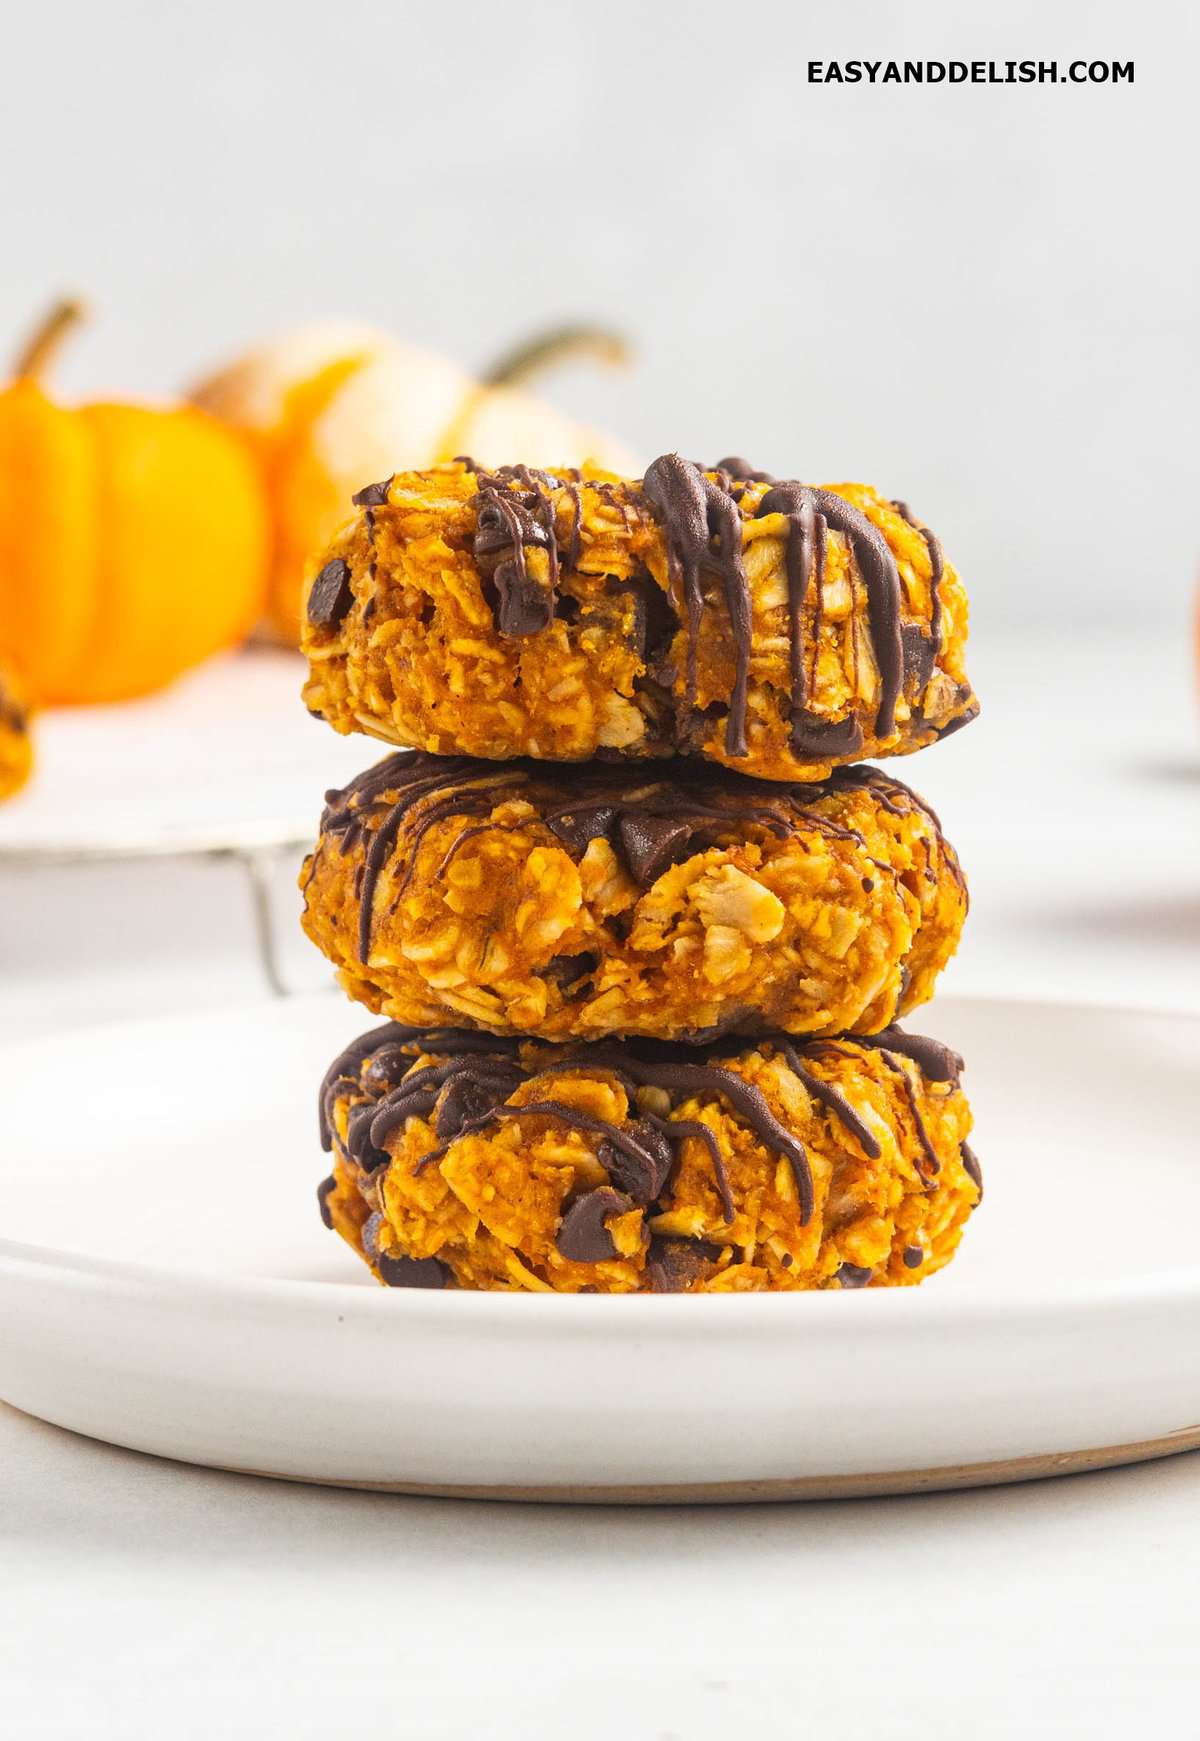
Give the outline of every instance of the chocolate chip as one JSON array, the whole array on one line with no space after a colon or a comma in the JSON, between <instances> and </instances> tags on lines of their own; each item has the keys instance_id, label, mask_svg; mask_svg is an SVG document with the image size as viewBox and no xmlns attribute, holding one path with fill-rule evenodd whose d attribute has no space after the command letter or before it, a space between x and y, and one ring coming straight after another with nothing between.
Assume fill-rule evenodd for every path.
<instances>
[{"instance_id":1,"label":"chocolate chip","mask_svg":"<svg viewBox=\"0 0 1200 1741\"><path fill-rule=\"evenodd\" d=\"M328 1202L329 1195L336 1189L337 1182L335 1176L331 1174L318 1185L316 1194L321 1218L326 1228L333 1230L334 1224Z\"/></svg>"},{"instance_id":2,"label":"chocolate chip","mask_svg":"<svg viewBox=\"0 0 1200 1741\"><path fill-rule=\"evenodd\" d=\"M618 830L624 857L636 882L643 888L650 886L680 854L680 848L686 845L693 831L689 824L665 817L626 815L619 820Z\"/></svg>"},{"instance_id":3,"label":"chocolate chip","mask_svg":"<svg viewBox=\"0 0 1200 1741\"><path fill-rule=\"evenodd\" d=\"M616 808L611 804L601 804L589 807L566 811L547 819L547 826L573 854L582 855L592 839L608 837L616 816Z\"/></svg>"},{"instance_id":4,"label":"chocolate chip","mask_svg":"<svg viewBox=\"0 0 1200 1741\"><path fill-rule=\"evenodd\" d=\"M307 608L308 621L315 627L330 627L341 621L347 613L353 601L349 567L344 559L334 558L324 566L314 581L309 593Z\"/></svg>"},{"instance_id":5,"label":"chocolate chip","mask_svg":"<svg viewBox=\"0 0 1200 1741\"><path fill-rule=\"evenodd\" d=\"M919 624L912 623L901 625L901 641L905 679L905 689L912 699L918 699L923 695L931 677L938 649L938 642L932 634L926 634Z\"/></svg>"},{"instance_id":6,"label":"chocolate chip","mask_svg":"<svg viewBox=\"0 0 1200 1741\"><path fill-rule=\"evenodd\" d=\"M653 1293L687 1292L692 1283L707 1278L720 1257L721 1247L706 1241L656 1236L652 1239L647 1259L647 1273Z\"/></svg>"},{"instance_id":7,"label":"chocolate chip","mask_svg":"<svg viewBox=\"0 0 1200 1741\"><path fill-rule=\"evenodd\" d=\"M976 1186L979 1194L978 1203L983 1201L984 1191L982 1171L979 1161L971 1147L964 1141L960 1146L960 1153L964 1169Z\"/></svg>"},{"instance_id":8,"label":"chocolate chip","mask_svg":"<svg viewBox=\"0 0 1200 1741\"><path fill-rule=\"evenodd\" d=\"M375 1261L379 1254L378 1236L384 1220L382 1213L374 1212L363 1225L360 1236L364 1252L369 1260Z\"/></svg>"},{"instance_id":9,"label":"chocolate chip","mask_svg":"<svg viewBox=\"0 0 1200 1741\"><path fill-rule=\"evenodd\" d=\"M386 480L370 484L359 490L351 498L354 505L361 507L372 508L386 505L391 485L395 474Z\"/></svg>"},{"instance_id":10,"label":"chocolate chip","mask_svg":"<svg viewBox=\"0 0 1200 1741\"><path fill-rule=\"evenodd\" d=\"M733 1005L728 1008L717 1021L700 1028L688 1028L680 1037L689 1045L704 1045L736 1032L751 1033L759 1019L758 1014L750 1005Z\"/></svg>"},{"instance_id":11,"label":"chocolate chip","mask_svg":"<svg viewBox=\"0 0 1200 1741\"><path fill-rule=\"evenodd\" d=\"M577 987L576 996L598 965L599 959L594 953L584 952L580 954L555 956L544 968L538 970L540 977L557 985L564 996Z\"/></svg>"},{"instance_id":12,"label":"chocolate chip","mask_svg":"<svg viewBox=\"0 0 1200 1741\"><path fill-rule=\"evenodd\" d=\"M558 1251L571 1261L585 1263L604 1261L617 1255L616 1247L605 1224L606 1219L625 1212L632 1206L628 1197L609 1187L599 1187L583 1194L572 1203L563 1217L556 1239Z\"/></svg>"},{"instance_id":13,"label":"chocolate chip","mask_svg":"<svg viewBox=\"0 0 1200 1741\"><path fill-rule=\"evenodd\" d=\"M663 1132L644 1120L638 1120L625 1134L635 1141L643 1154L634 1154L607 1141L600 1143L596 1156L605 1168L613 1185L643 1207L655 1202L664 1187L672 1169L674 1154L671 1143Z\"/></svg>"},{"instance_id":14,"label":"chocolate chip","mask_svg":"<svg viewBox=\"0 0 1200 1741\"><path fill-rule=\"evenodd\" d=\"M815 757L835 759L856 754L862 747L864 741L861 727L853 713L840 721L826 720L799 708L791 716L790 742L794 753Z\"/></svg>"},{"instance_id":15,"label":"chocolate chip","mask_svg":"<svg viewBox=\"0 0 1200 1741\"><path fill-rule=\"evenodd\" d=\"M623 943L627 941L635 922L636 908L632 906L621 912L608 915L603 919L603 926L617 941Z\"/></svg>"},{"instance_id":16,"label":"chocolate chip","mask_svg":"<svg viewBox=\"0 0 1200 1741\"><path fill-rule=\"evenodd\" d=\"M499 564L494 576L498 597L497 628L501 634L510 638L522 638L541 632L552 621L554 610L554 594L535 580L512 559Z\"/></svg>"},{"instance_id":17,"label":"chocolate chip","mask_svg":"<svg viewBox=\"0 0 1200 1741\"><path fill-rule=\"evenodd\" d=\"M376 1267L381 1278L388 1287L427 1289L443 1289L447 1284L447 1270L436 1258L417 1259L381 1252L376 1260Z\"/></svg>"},{"instance_id":18,"label":"chocolate chip","mask_svg":"<svg viewBox=\"0 0 1200 1741\"><path fill-rule=\"evenodd\" d=\"M905 1248L902 1255L902 1260L905 1266L911 1269L920 1267L924 1259L924 1253L922 1247L918 1245L912 1245Z\"/></svg>"},{"instance_id":19,"label":"chocolate chip","mask_svg":"<svg viewBox=\"0 0 1200 1741\"><path fill-rule=\"evenodd\" d=\"M835 1279L840 1283L843 1289L858 1289L866 1286L872 1278L873 1272L871 1268L858 1266L848 1263L843 1263L835 1275Z\"/></svg>"}]
</instances>

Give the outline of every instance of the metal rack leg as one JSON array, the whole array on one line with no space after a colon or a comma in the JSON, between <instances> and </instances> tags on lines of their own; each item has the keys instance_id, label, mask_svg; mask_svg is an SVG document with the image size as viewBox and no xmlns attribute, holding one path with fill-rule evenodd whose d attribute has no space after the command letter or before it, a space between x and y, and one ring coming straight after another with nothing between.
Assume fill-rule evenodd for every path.
<instances>
[{"instance_id":1,"label":"metal rack leg","mask_svg":"<svg viewBox=\"0 0 1200 1741\"><path fill-rule=\"evenodd\" d=\"M272 872L279 859L278 853L266 849L255 851L243 851L236 854L246 873L249 882L257 948L263 973L272 994L280 998L289 996L290 992L281 972L272 898Z\"/></svg>"}]
</instances>

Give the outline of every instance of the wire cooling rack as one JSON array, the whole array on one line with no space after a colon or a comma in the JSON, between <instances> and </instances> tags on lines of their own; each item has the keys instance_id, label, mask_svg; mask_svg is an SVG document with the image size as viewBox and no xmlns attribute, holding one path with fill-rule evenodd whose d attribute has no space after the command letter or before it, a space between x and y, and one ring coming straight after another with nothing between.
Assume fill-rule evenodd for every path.
<instances>
[{"instance_id":1,"label":"wire cooling rack","mask_svg":"<svg viewBox=\"0 0 1200 1741\"><path fill-rule=\"evenodd\" d=\"M273 993L286 995L271 877L284 858L297 862L314 840L325 791L348 780L383 751L369 740L341 738L308 717L298 697L302 667L294 654L258 648L216 659L162 695L118 706L51 710L35 719L35 774L26 789L0 808L0 871L34 874L43 869L173 860L237 864L243 871L261 970Z\"/></svg>"}]
</instances>

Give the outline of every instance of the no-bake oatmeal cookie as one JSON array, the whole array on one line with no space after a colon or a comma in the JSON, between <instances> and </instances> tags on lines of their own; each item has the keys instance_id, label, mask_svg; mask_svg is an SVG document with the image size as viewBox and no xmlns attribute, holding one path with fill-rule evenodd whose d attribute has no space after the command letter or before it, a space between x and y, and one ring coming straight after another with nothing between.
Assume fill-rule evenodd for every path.
<instances>
[{"instance_id":1,"label":"no-bake oatmeal cookie","mask_svg":"<svg viewBox=\"0 0 1200 1741\"><path fill-rule=\"evenodd\" d=\"M968 905L964 876L933 812L901 782L873 767L840 768L821 785L750 780L703 761L641 766L494 764L413 752L391 756L327 800L318 846L303 870L306 932L335 965L349 995L373 1010L419 1026L447 1022L556 1040L591 1039L614 1033L696 1040L729 1031L825 1034L878 1030L926 1000L957 943Z\"/></svg>"},{"instance_id":2,"label":"no-bake oatmeal cookie","mask_svg":"<svg viewBox=\"0 0 1200 1741\"><path fill-rule=\"evenodd\" d=\"M979 711L964 668L967 597L937 538L904 506L863 485L812 486L774 480L733 459L708 470L666 454L640 480L515 466L484 474L467 461L370 484L354 498L360 512L317 563L307 583L303 645L311 667L303 695L310 710L336 727L443 754L560 760L697 755L767 779L811 780L858 759L911 753L961 727Z\"/></svg>"},{"instance_id":3,"label":"no-bake oatmeal cookie","mask_svg":"<svg viewBox=\"0 0 1200 1741\"><path fill-rule=\"evenodd\" d=\"M333 1171L317 1191L321 1213L388 1286L578 1292L723 1292L896 1286L918 1283L948 1262L983 1191L979 1166L967 1143L972 1117L958 1082L962 1060L937 1042L891 1029L873 1038L793 1042L781 1036L700 1049L637 1041L571 1048L452 1030L420 1030L389 1023L356 1040L330 1068L320 1091L321 1142L334 1153Z\"/></svg>"}]
</instances>

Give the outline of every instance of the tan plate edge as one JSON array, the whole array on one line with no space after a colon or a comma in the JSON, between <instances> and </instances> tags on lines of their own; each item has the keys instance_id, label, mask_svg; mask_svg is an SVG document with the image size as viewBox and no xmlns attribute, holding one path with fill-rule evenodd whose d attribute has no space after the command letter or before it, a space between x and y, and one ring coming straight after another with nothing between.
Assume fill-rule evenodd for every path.
<instances>
[{"instance_id":1,"label":"tan plate edge","mask_svg":"<svg viewBox=\"0 0 1200 1741\"><path fill-rule=\"evenodd\" d=\"M1017 1483L1117 1467L1200 1450L1200 1424L1176 1430L1158 1438L1106 1447L908 1471L703 1483L615 1485L465 1485L411 1482L390 1483L294 1476L267 1470L218 1465L228 1472L276 1480L420 1497L551 1504L627 1505L636 1506L808 1501L906 1495Z\"/></svg>"}]
</instances>

